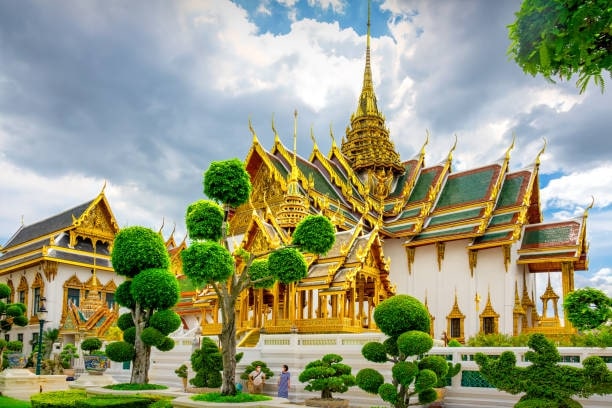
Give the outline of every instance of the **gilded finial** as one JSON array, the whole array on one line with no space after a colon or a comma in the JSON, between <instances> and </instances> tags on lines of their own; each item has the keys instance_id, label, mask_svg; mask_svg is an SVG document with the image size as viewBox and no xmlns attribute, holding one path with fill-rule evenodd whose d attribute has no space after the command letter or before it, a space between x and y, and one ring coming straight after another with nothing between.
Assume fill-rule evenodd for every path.
<instances>
[{"instance_id":1,"label":"gilded finial","mask_svg":"<svg viewBox=\"0 0 612 408\"><path fill-rule=\"evenodd\" d=\"M105 180L101 191L100 194L103 194L105 190L107 183L107 181Z\"/></svg>"},{"instance_id":2,"label":"gilded finial","mask_svg":"<svg viewBox=\"0 0 612 408\"><path fill-rule=\"evenodd\" d=\"M536 161L536 165L540 166L539 165L541 160L541 156L542 156L545 150L547 145L547 141L546 138L543 138L544 144L542 148L538 154L537 153Z\"/></svg>"},{"instance_id":3,"label":"gilded finial","mask_svg":"<svg viewBox=\"0 0 612 408\"><path fill-rule=\"evenodd\" d=\"M275 143L276 143L280 142L280 138L276 130L274 122L274 112L272 115L272 122L271 124L274 135L274 137Z\"/></svg>"},{"instance_id":4,"label":"gilded finial","mask_svg":"<svg viewBox=\"0 0 612 408\"><path fill-rule=\"evenodd\" d=\"M511 145L510 145L506 151L505 156L506 160L509 160L510 158L510 153L511 151L514 147L515 145L516 135L513 131L513 137Z\"/></svg>"},{"instance_id":5,"label":"gilded finial","mask_svg":"<svg viewBox=\"0 0 612 408\"><path fill-rule=\"evenodd\" d=\"M165 224L165 217L162 217L162 223L158 231L158 235L162 236L162 231Z\"/></svg>"},{"instance_id":6,"label":"gilded finial","mask_svg":"<svg viewBox=\"0 0 612 408\"><path fill-rule=\"evenodd\" d=\"M318 149L318 148L315 136L314 135L313 127L311 124L310 133L310 137L313 143L314 147L314 149Z\"/></svg>"},{"instance_id":7,"label":"gilded finial","mask_svg":"<svg viewBox=\"0 0 612 408\"><path fill-rule=\"evenodd\" d=\"M447 159L450 161L452 161L453 153L456 148L458 140L457 134L455 134L455 141L448 154Z\"/></svg>"},{"instance_id":8,"label":"gilded finial","mask_svg":"<svg viewBox=\"0 0 612 408\"><path fill-rule=\"evenodd\" d=\"M334 136L333 131L332 124L330 121L330 135L332 143L332 147L335 147L336 145L335 137Z\"/></svg>"},{"instance_id":9,"label":"gilded finial","mask_svg":"<svg viewBox=\"0 0 612 408\"><path fill-rule=\"evenodd\" d=\"M248 121L249 130L252 134L253 138L253 142L255 142L257 141L257 137L256 133L253 128L251 119L249 116Z\"/></svg>"}]
</instances>

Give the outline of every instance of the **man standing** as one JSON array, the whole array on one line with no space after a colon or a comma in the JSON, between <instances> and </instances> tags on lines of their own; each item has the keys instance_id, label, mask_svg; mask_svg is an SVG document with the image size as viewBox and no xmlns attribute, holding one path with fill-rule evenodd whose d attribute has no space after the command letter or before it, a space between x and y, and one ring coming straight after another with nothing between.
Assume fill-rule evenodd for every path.
<instances>
[{"instance_id":1,"label":"man standing","mask_svg":"<svg viewBox=\"0 0 612 408\"><path fill-rule=\"evenodd\" d=\"M250 373L249 377L253 384L253 393L256 394L261 394L263 390L263 387L265 383L265 373L261 371L261 366L257 365L255 370Z\"/></svg>"}]
</instances>

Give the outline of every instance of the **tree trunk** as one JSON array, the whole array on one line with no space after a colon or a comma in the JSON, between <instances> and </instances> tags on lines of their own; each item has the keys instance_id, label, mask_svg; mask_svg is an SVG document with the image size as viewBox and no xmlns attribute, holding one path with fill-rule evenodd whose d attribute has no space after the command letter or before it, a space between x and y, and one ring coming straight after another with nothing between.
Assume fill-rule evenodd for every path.
<instances>
[{"instance_id":1,"label":"tree trunk","mask_svg":"<svg viewBox=\"0 0 612 408\"><path fill-rule=\"evenodd\" d=\"M151 348L142 342L140 336L145 327L147 321L146 317L147 313L142 311L137 303L133 312L133 316L135 323L135 355L131 375L130 383L135 384L143 384L148 383L148 373L150 361Z\"/></svg>"},{"instance_id":2,"label":"tree trunk","mask_svg":"<svg viewBox=\"0 0 612 408\"><path fill-rule=\"evenodd\" d=\"M221 395L236 395L236 389L235 381L236 371L236 349L237 345L236 338L235 298L229 294L225 298L221 300L223 320L222 325L222 331L219 337L221 342L223 366L223 381L221 391Z\"/></svg>"}]
</instances>

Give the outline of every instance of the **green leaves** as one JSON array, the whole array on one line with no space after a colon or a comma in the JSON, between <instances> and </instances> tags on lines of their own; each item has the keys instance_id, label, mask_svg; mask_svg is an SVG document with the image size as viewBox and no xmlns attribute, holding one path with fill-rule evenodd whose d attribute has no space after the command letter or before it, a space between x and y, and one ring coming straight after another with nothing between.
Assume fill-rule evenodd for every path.
<instances>
[{"instance_id":1,"label":"green leaves","mask_svg":"<svg viewBox=\"0 0 612 408\"><path fill-rule=\"evenodd\" d=\"M271 273L282 283L289 283L299 281L307 276L307 265L303 255L301 252L294 248L286 247L275 251L270 254L268 260L268 266Z\"/></svg>"},{"instance_id":2,"label":"green leaves","mask_svg":"<svg viewBox=\"0 0 612 408\"><path fill-rule=\"evenodd\" d=\"M138 303L144 308L157 309L167 309L173 306L178 302L179 296L179 288L177 278L166 269L151 268L141 272L133 278L130 290L133 298Z\"/></svg>"},{"instance_id":3,"label":"green leaves","mask_svg":"<svg viewBox=\"0 0 612 408\"><path fill-rule=\"evenodd\" d=\"M612 317L612 299L607 296L603 291L589 287L573 291L566 296L563 303L563 308L566 314L567 318L578 330L582 331L597 328Z\"/></svg>"},{"instance_id":4,"label":"green leaves","mask_svg":"<svg viewBox=\"0 0 612 408\"><path fill-rule=\"evenodd\" d=\"M238 159L231 159L229 160L212 162L209 168L204 175L204 194L220 203L228 205L232 207L236 207L248 201L252 188L249 176L245 169L243 162Z\"/></svg>"},{"instance_id":5,"label":"green leaves","mask_svg":"<svg viewBox=\"0 0 612 408\"><path fill-rule=\"evenodd\" d=\"M219 241L222 236L222 229L224 218L224 213L222 208L217 204L209 200L199 200L189 205L186 212L186 225L190 238L196 240L206 240Z\"/></svg>"},{"instance_id":6,"label":"green leaves","mask_svg":"<svg viewBox=\"0 0 612 408\"><path fill-rule=\"evenodd\" d=\"M376 323L382 332L391 337L397 336L405 332L413 330L417 330L429 333L430 321L428 312L424 305L417 299L408 295L396 295L382 302L376 306L373 316Z\"/></svg>"},{"instance_id":7,"label":"green leaves","mask_svg":"<svg viewBox=\"0 0 612 408\"><path fill-rule=\"evenodd\" d=\"M297 225L292 237L292 243L300 248L302 251L317 254L326 254L332 247L335 241L335 231L333 225L329 219L321 215L315 216L312 215L305 218Z\"/></svg>"},{"instance_id":8,"label":"green leaves","mask_svg":"<svg viewBox=\"0 0 612 408\"><path fill-rule=\"evenodd\" d=\"M609 5L609 0L524 0L514 22L508 26L511 43L508 53L527 74L535 75L539 73L552 82L552 77L558 77L562 79L569 79L575 74L579 75L577 85L583 93L591 78L604 91L603 71L612 71L612 9Z\"/></svg>"},{"instance_id":9,"label":"green leaves","mask_svg":"<svg viewBox=\"0 0 612 408\"><path fill-rule=\"evenodd\" d=\"M181 253L184 273L193 281L196 286L201 287L208 283L225 281L230 277L234 270L234 260L228 250L218 243L210 241L195 242L189 247Z\"/></svg>"},{"instance_id":10,"label":"green leaves","mask_svg":"<svg viewBox=\"0 0 612 408\"><path fill-rule=\"evenodd\" d=\"M113 267L116 273L129 277L133 277L145 269L156 268L168 268L170 263L168 252L164 242L162 238L159 234L148 228L137 226L123 228L115 237L111 258Z\"/></svg>"}]
</instances>

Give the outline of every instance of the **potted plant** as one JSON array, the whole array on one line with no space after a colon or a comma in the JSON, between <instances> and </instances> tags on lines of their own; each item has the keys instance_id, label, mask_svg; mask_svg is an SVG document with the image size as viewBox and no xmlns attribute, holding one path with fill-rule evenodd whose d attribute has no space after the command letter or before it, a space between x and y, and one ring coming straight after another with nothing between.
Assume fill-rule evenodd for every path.
<instances>
[{"instance_id":1,"label":"potted plant","mask_svg":"<svg viewBox=\"0 0 612 408\"><path fill-rule=\"evenodd\" d=\"M333 398L332 393L343 393L356 383L356 379L351 373L351 367L340 362L344 359L336 354L327 354L319 360L313 361L307 364L304 371L299 376L299 381L303 383L309 383L303 388L308 391L321 391L320 398L307 399L304 404L308 406L327 407L348 407L348 400Z\"/></svg>"},{"instance_id":2,"label":"potted plant","mask_svg":"<svg viewBox=\"0 0 612 408\"><path fill-rule=\"evenodd\" d=\"M183 385L183 391L185 392L187 391L188 379L188 369L186 365L187 364L183 364L177 368L174 372L176 373L179 378L181 378Z\"/></svg>"},{"instance_id":3,"label":"potted plant","mask_svg":"<svg viewBox=\"0 0 612 408\"><path fill-rule=\"evenodd\" d=\"M80 357L77 353L77 349L75 345L71 343L66 343L63 347L62 351L61 351L59 356L61 365L64 373L67 377L67 379L74 379L75 371L73 367L73 360Z\"/></svg>"},{"instance_id":4,"label":"potted plant","mask_svg":"<svg viewBox=\"0 0 612 408\"><path fill-rule=\"evenodd\" d=\"M102 375L106 369L110 366L110 361L103 351L100 350L103 344L99 338L95 337L84 339L80 346L82 350L88 352L88 354L83 356L85 368L88 373L94 375Z\"/></svg>"},{"instance_id":5,"label":"potted plant","mask_svg":"<svg viewBox=\"0 0 612 408\"><path fill-rule=\"evenodd\" d=\"M4 353L5 357L8 362L8 368L24 368L26 364L26 356L22 353L23 346L23 342L16 340L6 342L6 352Z\"/></svg>"}]
</instances>

